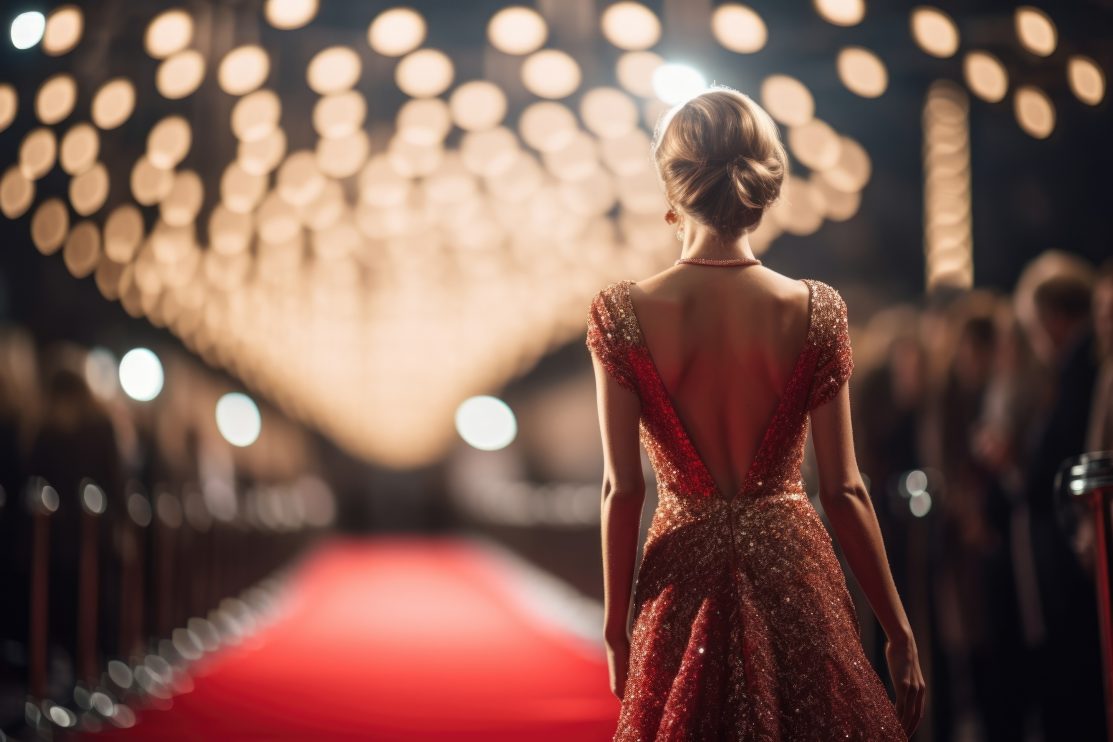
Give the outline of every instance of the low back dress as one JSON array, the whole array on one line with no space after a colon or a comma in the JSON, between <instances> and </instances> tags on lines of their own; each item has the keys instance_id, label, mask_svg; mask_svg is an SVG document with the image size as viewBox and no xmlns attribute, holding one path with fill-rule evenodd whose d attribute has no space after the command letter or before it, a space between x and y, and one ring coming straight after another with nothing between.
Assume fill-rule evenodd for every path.
<instances>
[{"instance_id":1,"label":"low back dress","mask_svg":"<svg viewBox=\"0 0 1113 742\"><path fill-rule=\"evenodd\" d=\"M820 281L805 279L810 295L807 337L740 490L731 497L721 492L681 422L646 345L630 296L631 280L612 283L593 297L587 324L587 346L614 379L641 399L639 435L656 477L658 497L635 582L629 669L614 742L750 740L790 742L849 740L876 742L908 740L884 685L864 654L856 612L829 534L806 493L801 474L809 411L832 399L851 374L853 364L844 301L835 289Z\"/></svg>"}]
</instances>

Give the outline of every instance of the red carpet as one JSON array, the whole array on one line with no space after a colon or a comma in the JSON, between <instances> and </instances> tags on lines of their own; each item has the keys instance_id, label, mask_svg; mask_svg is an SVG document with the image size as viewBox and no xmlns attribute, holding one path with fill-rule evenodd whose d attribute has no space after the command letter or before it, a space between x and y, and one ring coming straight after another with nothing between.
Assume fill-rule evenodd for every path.
<instances>
[{"instance_id":1,"label":"red carpet","mask_svg":"<svg viewBox=\"0 0 1113 742\"><path fill-rule=\"evenodd\" d=\"M288 602L280 618L242 645L220 651L198 668L193 691L174 697L171 709L140 712L136 727L99 734L97 740L256 740L275 739L460 740L603 741L613 737L619 704L609 691L604 651L571 634L544 626L521 605L524 593L520 575L498 556L466 540L391 537L377 540L331 542L312 554L295 572L282 598Z\"/></svg>"}]
</instances>

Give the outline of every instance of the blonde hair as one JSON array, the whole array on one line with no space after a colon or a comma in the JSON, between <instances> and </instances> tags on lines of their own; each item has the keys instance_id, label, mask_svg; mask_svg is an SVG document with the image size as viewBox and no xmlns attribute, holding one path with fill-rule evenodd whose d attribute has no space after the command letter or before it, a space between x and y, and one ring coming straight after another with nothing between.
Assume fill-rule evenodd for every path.
<instances>
[{"instance_id":1,"label":"blonde hair","mask_svg":"<svg viewBox=\"0 0 1113 742\"><path fill-rule=\"evenodd\" d=\"M767 113L749 97L729 87L717 85L670 110L658 122L652 147L652 157L669 202L725 238L732 239L757 227L765 210L778 199L788 168L787 157L776 125Z\"/></svg>"}]
</instances>

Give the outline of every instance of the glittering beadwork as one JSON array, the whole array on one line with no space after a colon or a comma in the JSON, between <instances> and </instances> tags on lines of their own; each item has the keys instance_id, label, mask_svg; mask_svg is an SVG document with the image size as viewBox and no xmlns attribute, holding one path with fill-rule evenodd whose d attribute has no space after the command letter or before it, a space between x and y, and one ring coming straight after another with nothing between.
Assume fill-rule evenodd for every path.
<instances>
[{"instance_id":1,"label":"glittering beadwork","mask_svg":"<svg viewBox=\"0 0 1113 742\"><path fill-rule=\"evenodd\" d=\"M853 367L844 301L834 289L823 282L806 280L811 295L807 338L740 491L728 497L718 487L682 425L645 344L629 294L631 280L612 283L595 296L589 313L586 343L612 377L642 400L639 435L656 475L659 501L651 522L634 591L634 612L629 671L614 742L685 740L870 741L908 740L880 678L863 653L855 610L829 534L805 493L801 473L808 412L832 398L849 377Z\"/></svg>"}]
</instances>

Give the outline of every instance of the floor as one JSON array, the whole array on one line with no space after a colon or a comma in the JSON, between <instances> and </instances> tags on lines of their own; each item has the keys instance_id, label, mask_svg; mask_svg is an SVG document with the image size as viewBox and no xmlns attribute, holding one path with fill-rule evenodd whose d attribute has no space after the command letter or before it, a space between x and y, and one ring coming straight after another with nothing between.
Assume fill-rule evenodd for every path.
<instances>
[{"instance_id":1,"label":"floor","mask_svg":"<svg viewBox=\"0 0 1113 742\"><path fill-rule=\"evenodd\" d=\"M545 577L488 542L467 537L432 538L404 535L362 540L338 539L324 544L298 564L280 595L278 618L239 645L218 651L196 664L191 691L174 697L167 708L140 711L136 726L95 735L101 740L219 740L313 739L425 740L600 740L612 739L619 703L609 691L604 650L583 620L592 613L579 610L575 599L546 582Z\"/></svg>"}]
</instances>

